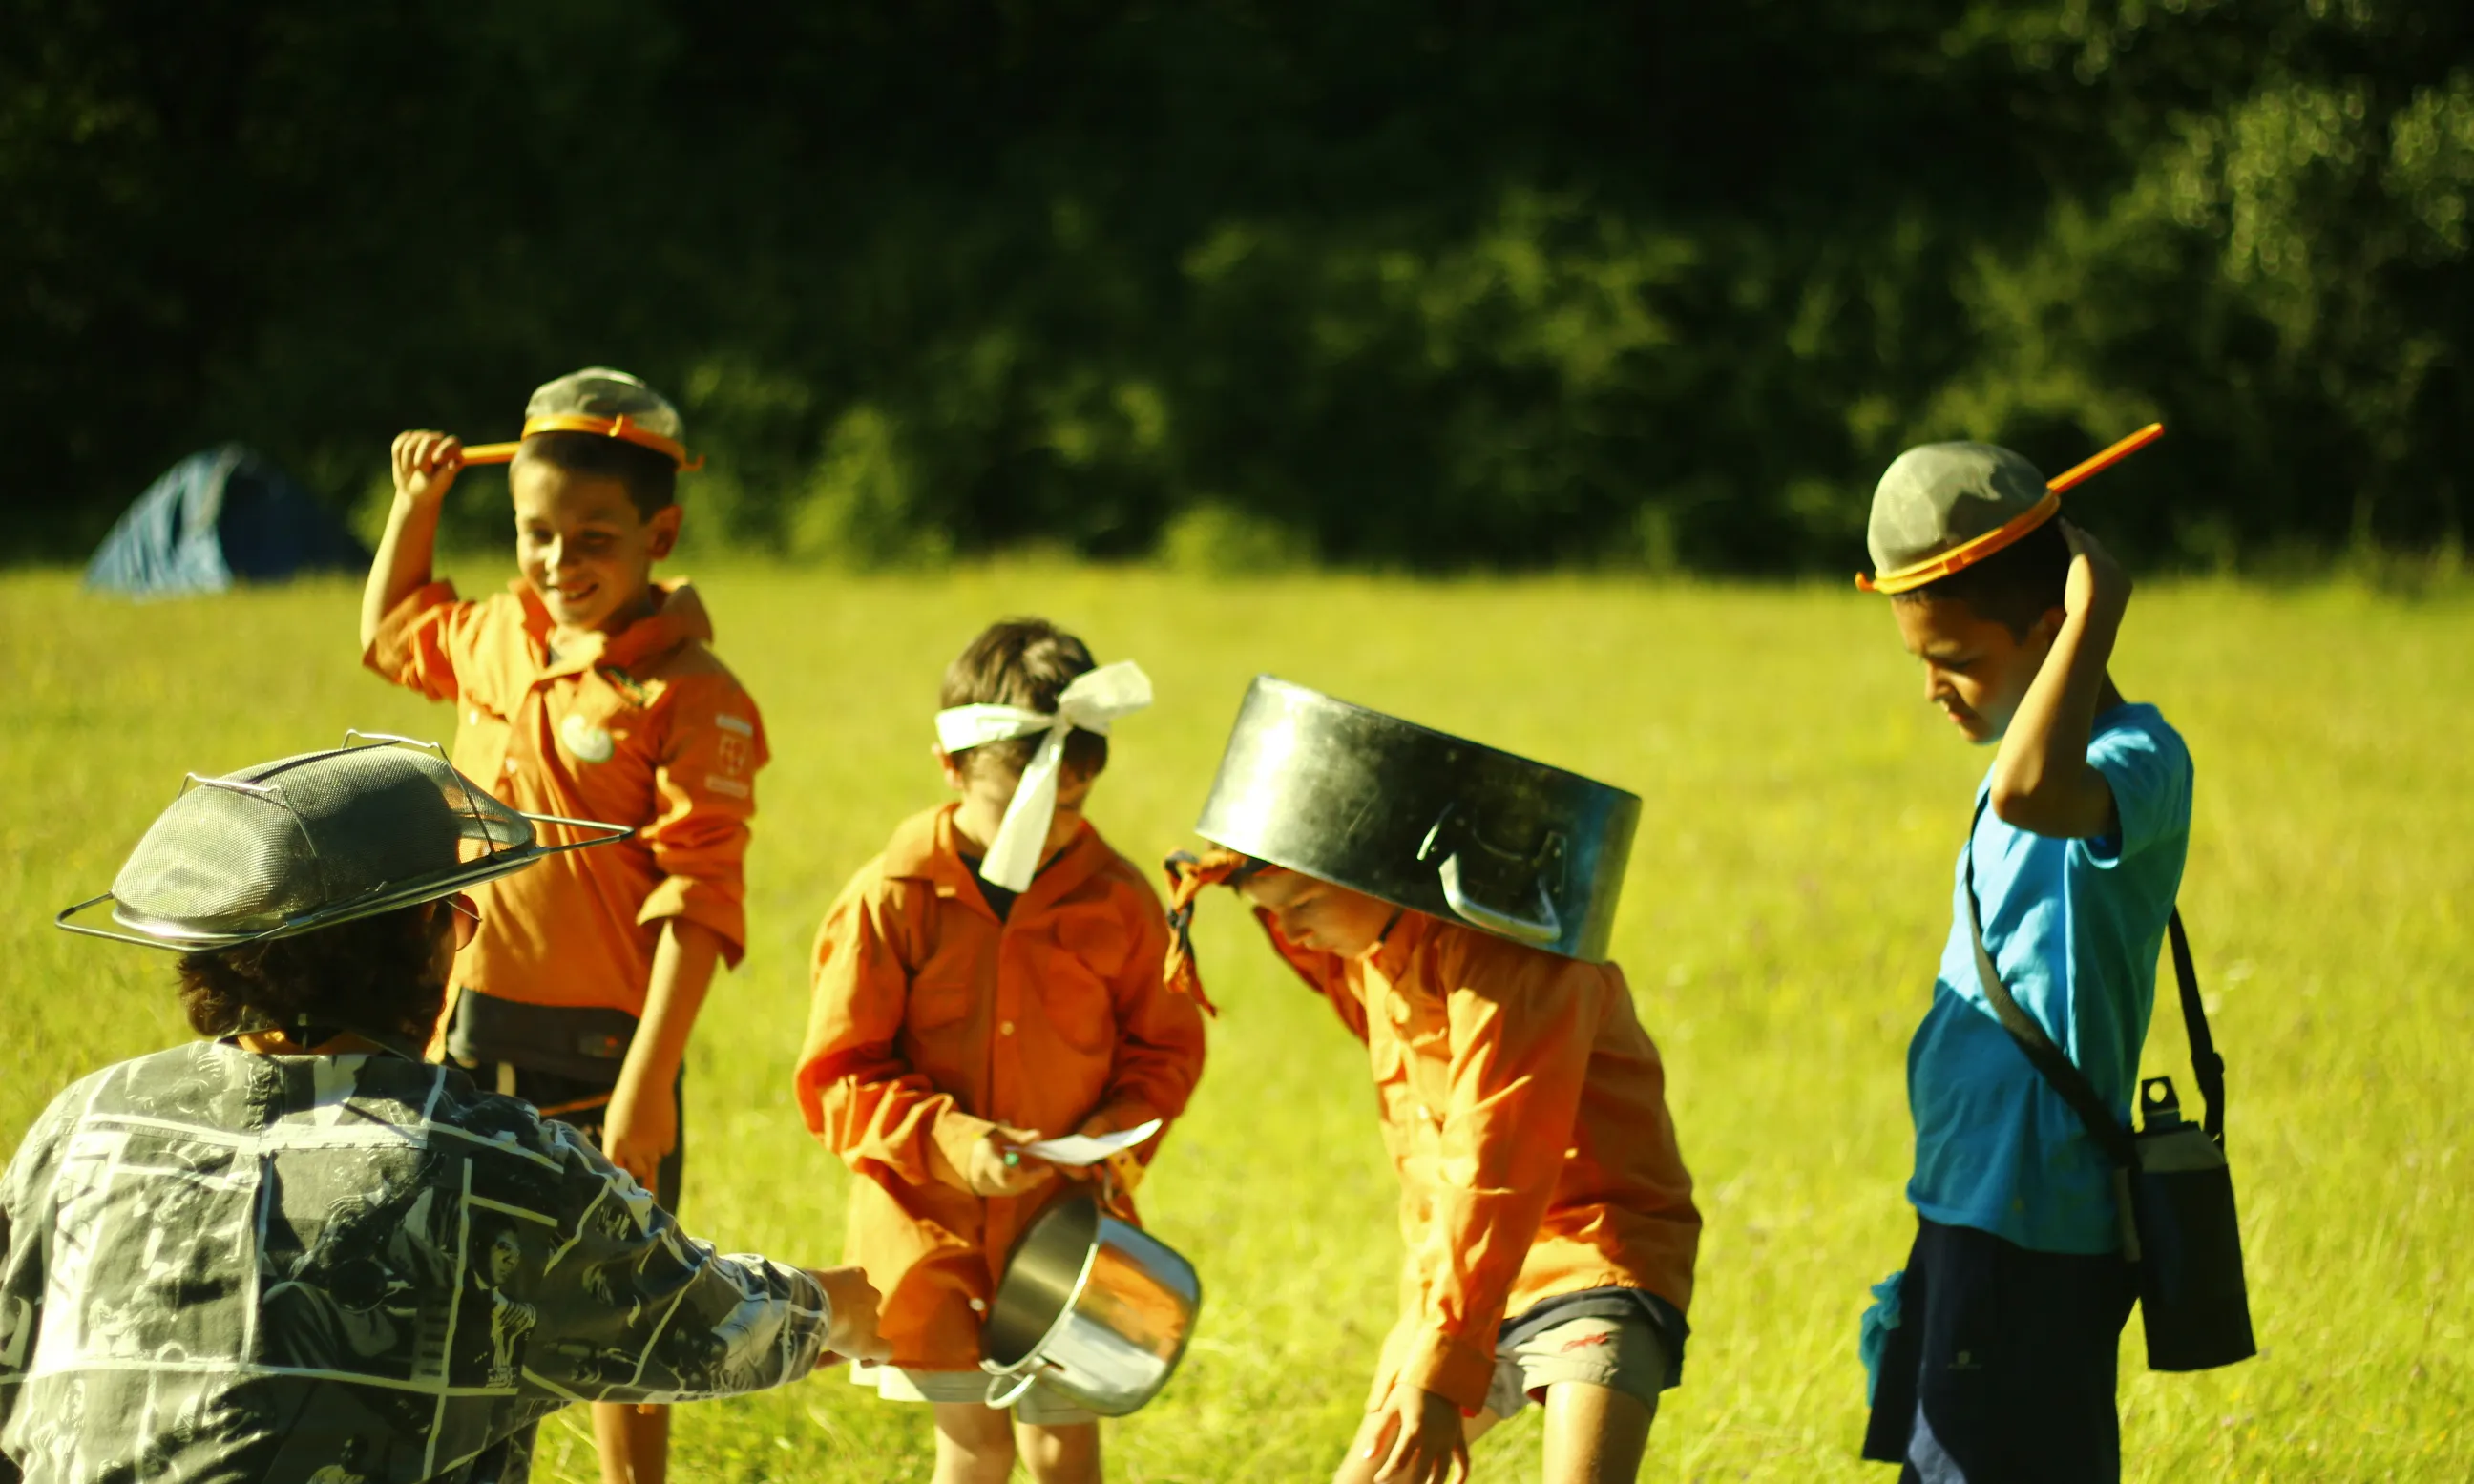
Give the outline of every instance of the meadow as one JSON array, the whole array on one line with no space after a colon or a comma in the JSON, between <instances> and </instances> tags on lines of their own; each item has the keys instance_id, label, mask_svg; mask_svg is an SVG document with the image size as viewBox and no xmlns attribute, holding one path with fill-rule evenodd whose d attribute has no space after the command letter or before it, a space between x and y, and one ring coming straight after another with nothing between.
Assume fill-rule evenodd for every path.
<instances>
[{"instance_id":1,"label":"meadow","mask_svg":"<svg viewBox=\"0 0 2474 1484\"><path fill-rule=\"evenodd\" d=\"M775 758L761 778L747 962L716 986L690 1058L687 1227L725 1247L823 1264L838 1256L847 1174L809 1139L788 1094L813 927L838 887L904 815L939 799L929 724L942 665L990 617L1037 611L1152 672L1159 704L1124 723L1091 815L1120 851L1145 865L1184 845L1244 684L1265 670L1627 786L1645 801L1615 947L1669 1068L1671 1101L1707 1219L1686 1383L1664 1399L1646 1480L1889 1480L1856 1460L1863 1395L1854 1338L1867 1285L1901 1263L1908 1237L1904 1048L1929 990L1972 787L1985 765L1931 709L1880 603L1834 585L1750 588L1581 579L1432 581L1334 575L1198 581L1157 572L1026 563L870 578L731 564L702 572L723 653L762 703ZM2123 1344L2126 1475L2135 1480L2463 1480L2474 1475L2474 1097L2466 1090L2474 1028L2474 599L2462 592L2411 602L2350 589L2157 583L2137 595L2114 670L2125 693L2160 702L2191 742L2199 780L2184 906L2232 1088L2230 1131L2262 1355L2217 1374L2148 1375L2135 1322ZM0 818L0 1149L73 1077L182 1036L164 958L55 932L49 914L100 889L183 774L334 743L348 726L445 738L453 717L356 669L353 588L334 582L135 607L84 597L69 573L0 576L0 772L12 796ZM1184 1370L1154 1406L1107 1429L1116 1480L1318 1480L1347 1440L1395 1294L1395 1205L1358 1046L1268 955L1227 898L1206 902L1198 938L1220 1015L1203 1085L1144 1190L1151 1226L1199 1264L1208 1294ZM676 1425L682 1479L925 1480L931 1445L924 1411L880 1403L835 1374L762 1397L686 1409ZM1528 1477L1537 1448L1535 1410L1477 1449L1479 1479ZM538 1478L594 1478L582 1418L549 1423ZM2189 1085L2177 1015L2164 1009L2146 1060ZM499 562L465 563L468 592L500 580Z\"/></svg>"}]
</instances>

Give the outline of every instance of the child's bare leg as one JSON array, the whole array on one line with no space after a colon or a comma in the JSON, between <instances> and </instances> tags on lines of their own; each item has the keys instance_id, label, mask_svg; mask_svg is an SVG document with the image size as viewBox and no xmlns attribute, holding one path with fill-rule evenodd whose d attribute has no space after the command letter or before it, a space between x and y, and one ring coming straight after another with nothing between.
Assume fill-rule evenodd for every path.
<instances>
[{"instance_id":1,"label":"child's bare leg","mask_svg":"<svg viewBox=\"0 0 2474 1484\"><path fill-rule=\"evenodd\" d=\"M603 1484L666 1484L669 1410L667 1406L640 1407L632 1403L598 1402L592 1405L593 1425Z\"/></svg>"},{"instance_id":2,"label":"child's bare leg","mask_svg":"<svg viewBox=\"0 0 2474 1484\"><path fill-rule=\"evenodd\" d=\"M1016 1455L1010 1415L976 1401L953 1403L937 1402L933 1407L936 1440L934 1484L1007 1484Z\"/></svg>"},{"instance_id":3,"label":"child's bare leg","mask_svg":"<svg viewBox=\"0 0 2474 1484\"><path fill-rule=\"evenodd\" d=\"M1541 1474L1544 1484L1633 1484L1641 1466L1655 1408L1626 1392L1586 1382L1566 1381L1547 1386Z\"/></svg>"},{"instance_id":4,"label":"child's bare leg","mask_svg":"<svg viewBox=\"0 0 2474 1484\"><path fill-rule=\"evenodd\" d=\"M1366 1456L1374 1442L1380 1415L1368 1414L1334 1477L1334 1484L1371 1484L1383 1458ZM1472 1445L1500 1420L1492 1410L1481 1410L1476 1416L1467 1419L1464 1425L1464 1440Z\"/></svg>"},{"instance_id":5,"label":"child's bare leg","mask_svg":"<svg viewBox=\"0 0 2474 1484\"><path fill-rule=\"evenodd\" d=\"M1016 1446L1034 1484L1099 1484L1103 1477L1101 1443L1097 1422L1053 1426L1019 1424L1016 1429Z\"/></svg>"}]
</instances>

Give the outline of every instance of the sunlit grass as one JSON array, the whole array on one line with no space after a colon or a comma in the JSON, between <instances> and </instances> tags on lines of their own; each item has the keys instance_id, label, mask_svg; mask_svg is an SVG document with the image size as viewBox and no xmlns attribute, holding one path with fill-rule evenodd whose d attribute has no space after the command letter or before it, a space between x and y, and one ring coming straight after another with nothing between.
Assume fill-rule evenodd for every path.
<instances>
[{"instance_id":1,"label":"sunlit grass","mask_svg":"<svg viewBox=\"0 0 2474 1484\"><path fill-rule=\"evenodd\" d=\"M1946 931L1949 867L1983 762L1928 712L1879 603L1834 588L1743 590L1581 581L1418 583L1330 576L1200 584L1144 572L1004 566L918 578L856 579L746 567L708 574L721 651L760 699L774 744L750 870L753 951L714 997L691 1057L688 1225L726 1246L818 1263L837 1255L847 1176L807 1138L788 1096L813 928L832 893L903 815L937 797L929 722L942 664L988 618L1039 611L1152 671L1160 703L1122 725L1093 817L1139 864L1183 845L1245 680L1264 669L1623 784L1646 801L1616 948L1670 1069L1670 1094L1708 1218L1686 1385L1665 1399L1647 1479L1886 1480L1856 1461L1862 1391L1852 1340L1866 1286L1902 1260L1906 1237L1904 1054ZM2128 694L2160 702L2191 741L2200 779L2186 906L2232 1082L2232 1134L2263 1357L2198 1377L2146 1375L2134 1326L2124 1352L2127 1472L2143 1480L2460 1480L2474 1472L2468 1059L2474 966L2474 607L2388 602L2345 592L2166 586L2138 596L2115 673ZM2 1144L71 1076L180 1036L164 960L53 932L47 914L101 888L182 776L332 742L349 726L444 736L452 717L355 669L351 590L332 584L140 607L85 599L65 576L1 579L1 773L15 796L0 816ZM1135 1481L1322 1478L1347 1439L1393 1302L1398 1241L1360 1051L1222 900L1205 907L1201 954L1221 1005L1206 1081L1144 1195L1153 1228L1199 1263L1209 1294L1200 1339L1163 1399L1108 1431L1112 1477ZM881 1403L837 1377L681 1415L680 1478L924 1480L929 1438L921 1410ZM1480 1477L1527 1477L1536 1452L1534 1414L1479 1449ZM542 1478L594 1477L579 1418L549 1428ZM2182 1073L2178 1023L2165 1014L2149 1068Z\"/></svg>"}]
</instances>

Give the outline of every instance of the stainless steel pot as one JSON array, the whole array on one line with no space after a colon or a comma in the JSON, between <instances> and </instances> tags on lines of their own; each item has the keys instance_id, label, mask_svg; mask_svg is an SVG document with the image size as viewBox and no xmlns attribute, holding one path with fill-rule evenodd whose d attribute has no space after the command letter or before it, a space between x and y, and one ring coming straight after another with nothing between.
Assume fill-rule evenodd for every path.
<instances>
[{"instance_id":1,"label":"stainless steel pot","mask_svg":"<svg viewBox=\"0 0 2474 1484\"><path fill-rule=\"evenodd\" d=\"M1637 796L1569 772L1426 728L1266 675L1256 677L1245 697L1197 831L1221 845L1427 913L1555 953L1592 961L1604 961L1641 803Z\"/></svg>"},{"instance_id":2,"label":"stainless steel pot","mask_svg":"<svg viewBox=\"0 0 2474 1484\"><path fill-rule=\"evenodd\" d=\"M982 1369L992 1375L985 1400L990 1407L1008 1407L1034 1383L1043 1382L1092 1411L1104 1416L1124 1416L1143 1406L1164 1386L1180 1360L1200 1307L1201 1288L1195 1270L1180 1254L1138 1229L1104 1212L1094 1195L1078 1190L1044 1211L1015 1244L982 1335Z\"/></svg>"}]
</instances>

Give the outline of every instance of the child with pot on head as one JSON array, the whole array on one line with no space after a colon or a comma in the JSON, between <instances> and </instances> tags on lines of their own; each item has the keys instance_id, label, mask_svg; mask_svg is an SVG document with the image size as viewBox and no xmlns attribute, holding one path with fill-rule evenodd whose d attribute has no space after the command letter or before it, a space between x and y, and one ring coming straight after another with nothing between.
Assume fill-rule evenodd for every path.
<instances>
[{"instance_id":1,"label":"child with pot on head","mask_svg":"<svg viewBox=\"0 0 2474 1484\"><path fill-rule=\"evenodd\" d=\"M667 1209L676 1209L684 1158L679 1084L684 1051L717 961L736 965L745 943L741 868L765 744L757 707L710 647L714 629L693 588L651 576L680 534L675 477L689 467L676 409L633 376L594 367L544 384L529 399L521 443L470 449L446 432L406 431L392 448L396 499L364 595L359 631L365 664L390 680L456 706L453 764L511 806L536 814L633 823L637 834L618 845L562 856L487 888L483 928L456 959L453 999L443 1027L445 1055L487 1088L520 1097L593 1137ZM430 572L441 505L463 466L508 461L520 575L505 593L471 601ZM595 1403L593 1420L605 1481L649 1484L666 1476L667 1409Z\"/></svg>"},{"instance_id":2,"label":"child with pot on head","mask_svg":"<svg viewBox=\"0 0 2474 1484\"><path fill-rule=\"evenodd\" d=\"M847 1253L885 1296L882 1323L891 1360L854 1373L887 1398L934 1406L937 1484L998 1484L1020 1459L1042 1484L1102 1477L1096 1417L1042 1382L1007 1411L987 1407L979 1336L1014 1238L1083 1171L1055 1167L1021 1149L1047 1136L1122 1132L1178 1116L1200 1077L1205 1045L1195 1003L1163 987L1158 969L1169 935L1152 888L1083 818L1088 796L1108 758L1110 721L1150 702L1150 683L1130 661L1099 668L1080 640L1034 618L996 622L947 667L937 725L939 767L959 799L910 817L844 889L824 919L815 947L813 1010L794 1089L811 1130L854 1171ZM1130 1220L1128 1186L1158 1145L1155 1137L1098 1174L1112 1209Z\"/></svg>"},{"instance_id":3,"label":"child with pot on head","mask_svg":"<svg viewBox=\"0 0 2474 1484\"><path fill-rule=\"evenodd\" d=\"M2155 965L2184 869L2194 769L2182 739L2153 706L2125 701L2107 669L2131 583L2092 537L2057 518L2058 499L2025 457L1992 445L1947 443L1909 449L1883 474L1873 501L1868 539L1877 572L1862 585L1887 594L1904 645L1924 666L1927 696L1971 743L1996 747L1952 885L1953 919L1930 1001L1907 1055L1916 1162L1907 1189L1919 1229L1907 1264L1866 1325L1876 1381L1865 1457L1903 1464L1903 1479L1937 1481L2111 1481L2121 1474L2116 1374L2119 1337L2134 1300L2111 1160L2005 1030L1981 985L1969 893L1971 877L1985 947L2009 992L2125 1122L2153 999Z\"/></svg>"},{"instance_id":4,"label":"child with pot on head","mask_svg":"<svg viewBox=\"0 0 2474 1484\"><path fill-rule=\"evenodd\" d=\"M1630 1480L1637 1474L1661 1393L1680 1381L1700 1221L1664 1098L1662 1065L1617 965L1563 956L1225 848L1171 861L1177 938L1167 977L1194 990L1186 928L1202 886L1225 883L1249 899L1273 948L1368 1048L1383 1131L1401 1186L1400 1219L1406 1249L1399 1317L1384 1346L1362 1423L1334 1478L1346 1484L1423 1484L1468 1472L1467 1444L1534 1400L1545 1407L1542 1478L1554 1484ZM1248 799L1231 814L1258 815L1265 800Z\"/></svg>"}]
</instances>

